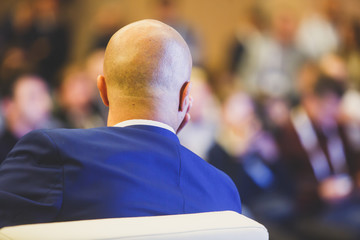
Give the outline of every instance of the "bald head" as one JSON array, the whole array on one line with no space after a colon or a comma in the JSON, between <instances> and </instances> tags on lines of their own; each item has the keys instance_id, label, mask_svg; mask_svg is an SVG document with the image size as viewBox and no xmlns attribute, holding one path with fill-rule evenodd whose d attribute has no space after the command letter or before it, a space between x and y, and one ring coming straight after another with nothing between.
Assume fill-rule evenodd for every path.
<instances>
[{"instance_id":1,"label":"bald head","mask_svg":"<svg viewBox=\"0 0 360 240\"><path fill-rule=\"evenodd\" d=\"M178 93L182 85L189 80L192 65L190 52L188 47L179 33L169 26L161 22L153 20L143 20L127 25L114 34L110 40L106 49L104 64L104 70L105 78L108 88L109 100L122 96L126 96L157 97L161 95Z\"/></svg>"},{"instance_id":2,"label":"bald head","mask_svg":"<svg viewBox=\"0 0 360 240\"><path fill-rule=\"evenodd\" d=\"M122 121L132 119L145 119L159 121L165 123L174 128L177 132L190 120L189 110L191 106L192 99L189 95L189 83L192 64L191 55L188 47L184 40L179 33L169 26L161 22L153 20L143 20L128 25L121 29L112 36L106 49L104 63L104 76L98 76L98 86L100 93L105 105L109 106L108 126L112 126Z\"/></svg>"}]
</instances>

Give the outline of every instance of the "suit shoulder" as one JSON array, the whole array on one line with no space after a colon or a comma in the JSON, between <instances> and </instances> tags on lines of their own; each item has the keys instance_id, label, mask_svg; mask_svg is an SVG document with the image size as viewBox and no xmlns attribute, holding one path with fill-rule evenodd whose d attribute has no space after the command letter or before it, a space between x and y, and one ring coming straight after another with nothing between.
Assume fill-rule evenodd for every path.
<instances>
[{"instance_id":1,"label":"suit shoulder","mask_svg":"<svg viewBox=\"0 0 360 240\"><path fill-rule=\"evenodd\" d=\"M184 181L190 186L194 185L195 182L198 186L202 186L202 189L206 189L208 201L212 200L216 205L221 203L221 210L232 210L241 213L241 206L240 197L236 187L234 183L230 177L222 171L218 169L195 154L189 150L183 147L181 151L183 152L181 157L183 177Z\"/></svg>"},{"instance_id":2,"label":"suit shoulder","mask_svg":"<svg viewBox=\"0 0 360 240\"><path fill-rule=\"evenodd\" d=\"M233 185L233 181L231 179L228 175L211 164L203 159L199 156L194 153L190 150L183 146L182 145L182 150L184 157L185 161L187 159L191 159L192 164L195 164L209 172L215 175L219 178L221 178L228 184Z\"/></svg>"},{"instance_id":3,"label":"suit shoulder","mask_svg":"<svg viewBox=\"0 0 360 240\"><path fill-rule=\"evenodd\" d=\"M106 133L110 132L108 127L100 127L100 128L80 129L67 129L63 128L53 129L48 129L36 130L32 132L40 132L44 134L53 139L64 138L74 138L85 139L92 136L98 136L102 134L106 134Z\"/></svg>"},{"instance_id":4,"label":"suit shoulder","mask_svg":"<svg viewBox=\"0 0 360 240\"><path fill-rule=\"evenodd\" d=\"M23 161L34 161L38 164L53 165L61 165L61 161L59 152L55 142L45 131L41 130L35 130L30 132L24 136L20 139L9 153L5 161L9 160L14 161L13 158L20 162Z\"/></svg>"},{"instance_id":5,"label":"suit shoulder","mask_svg":"<svg viewBox=\"0 0 360 240\"><path fill-rule=\"evenodd\" d=\"M64 128L46 129L36 130L32 132L36 132L38 131L51 135L55 134L66 135L77 135L102 132L107 132L108 127L101 127L97 128L81 129L70 129Z\"/></svg>"},{"instance_id":6,"label":"suit shoulder","mask_svg":"<svg viewBox=\"0 0 360 240\"><path fill-rule=\"evenodd\" d=\"M20 143L25 142L25 143L42 144L45 142L49 142L47 144L51 145L55 148L57 148L58 143L61 142L67 141L71 142L81 140L91 139L95 137L98 137L100 132L106 132L106 128L81 129L61 129L63 128L55 129L41 129L32 131L24 136L19 141Z\"/></svg>"}]
</instances>

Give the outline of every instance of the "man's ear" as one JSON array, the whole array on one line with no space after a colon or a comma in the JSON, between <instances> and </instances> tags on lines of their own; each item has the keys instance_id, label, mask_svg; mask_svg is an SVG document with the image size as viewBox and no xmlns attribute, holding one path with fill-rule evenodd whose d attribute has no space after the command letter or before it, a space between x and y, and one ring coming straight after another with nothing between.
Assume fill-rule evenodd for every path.
<instances>
[{"instance_id":1,"label":"man's ear","mask_svg":"<svg viewBox=\"0 0 360 240\"><path fill-rule=\"evenodd\" d=\"M189 101L190 95L189 97L191 86L191 82L185 82L182 87L180 91L179 107L179 111L181 112L185 110L186 111L190 103L190 99Z\"/></svg>"},{"instance_id":2,"label":"man's ear","mask_svg":"<svg viewBox=\"0 0 360 240\"><path fill-rule=\"evenodd\" d=\"M101 98L105 106L109 107L109 102L108 98L106 82L105 81L105 77L101 75L100 74L97 78L97 86L100 93Z\"/></svg>"},{"instance_id":3,"label":"man's ear","mask_svg":"<svg viewBox=\"0 0 360 240\"><path fill-rule=\"evenodd\" d=\"M180 115L179 113L180 120L179 118L180 124L176 132L179 133L190 120L191 117L189 113L192 103L192 99L190 95L191 82L185 82L180 91L179 111Z\"/></svg>"}]
</instances>

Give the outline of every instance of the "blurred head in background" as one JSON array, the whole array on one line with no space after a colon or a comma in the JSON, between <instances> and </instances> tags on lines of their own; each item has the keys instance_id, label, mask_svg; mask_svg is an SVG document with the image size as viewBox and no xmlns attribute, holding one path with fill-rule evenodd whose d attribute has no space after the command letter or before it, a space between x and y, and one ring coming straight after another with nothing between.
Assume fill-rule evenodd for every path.
<instances>
[{"instance_id":1,"label":"blurred head in background","mask_svg":"<svg viewBox=\"0 0 360 240\"><path fill-rule=\"evenodd\" d=\"M217 118L218 104L213 93L208 81L208 77L206 71L200 68L195 67L192 69L191 78L192 83L191 90L191 94L194 100L191 110L190 111L192 122L213 121ZM216 114L216 116L213 115Z\"/></svg>"},{"instance_id":2,"label":"blurred head in background","mask_svg":"<svg viewBox=\"0 0 360 240\"><path fill-rule=\"evenodd\" d=\"M79 67L75 66L71 66L70 68L66 69L59 90L59 102L61 106L71 112L80 112L84 111L88 108L91 103L92 97L92 84L87 74L84 70Z\"/></svg>"},{"instance_id":3,"label":"blurred head in background","mask_svg":"<svg viewBox=\"0 0 360 240\"><path fill-rule=\"evenodd\" d=\"M318 64L309 63L304 65L298 79L299 87L302 97L302 103L310 117L316 123L321 126L327 126L329 127L335 125L340 118L341 104L342 97L346 90L348 74L343 60L338 56L334 54L327 54L320 60Z\"/></svg>"},{"instance_id":4,"label":"blurred head in background","mask_svg":"<svg viewBox=\"0 0 360 240\"><path fill-rule=\"evenodd\" d=\"M284 6L277 9L273 12L271 20L271 30L276 41L281 45L285 47L293 44L295 39L296 34L298 27L298 22L299 20L295 10L292 7L288 6Z\"/></svg>"},{"instance_id":5,"label":"blurred head in background","mask_svg":"<svg viewBox=\"0 0 360 240\"><path fill-rule=\"evenodd\" d=\"M20 138L31 130L44 127L49 119L52 106L52 104L48 88L44 80L38 76L32 75L23 75L18 78L12 83L7 96L4 97L2 105L4 114L6 121L6 126L16 137Z\"/></svg>"},{"instance_id":6,"label":"blurred head in background","mask_svg":"<svg viewBox=\"0 0 360 240\"><path fill-rule=\"evenodd\" d=\"M253 102L249 95L245 93L241 92L236 92L228 97L225 102L223 108L223 115L224 123L228 126L238 135L244 135L245 132L254 130L259 128L259 123L255 113L255 107Z\"/></svg>"},{"instance_id":7,"label":"blurred head in background","mask_svg":"<svg viewBox=\"0 0 360 240\"><path fill-rule=\"evenodd\" d=\"M36 13L36 19L40 25L44 27L46 26L54 24L57 20L59 11L59 1L57 0L37 0L35 1L34 2L34 6Z\"/></svg>"},{"instance_id":8,"label":"blurred head in background","mask_svg":"<svg viewBox=\"0 0 360 240\"><path fill-rule=\"evenodd\" d=\"M73 128L87 128L100 126L104 126L104 120L99 116L98 110L94 104L94 97L96 86L94 81L84 67L77 65L70 65L64 72L60 86L57 92L57 99L58 107L55 112L56 117L64 127Z\"/></svg>"},{"instance_id":9,"label":"blurred head in background","mask_svg":"<svg viewBox=\"0 0 360 240\"><path fill-rule=\"evenodd\" d=\"M336 79L325 75L321 75L317 80L314 87L313 92L309 93L304 96L303 101L304 106L309 116L314 122L320 126L327 128L335 127L339 118L341 100L345 90L344 84Z\"/></svg>"},{"instance_id":10,"label":"blurred head in background","mask_svg":"<svg viewBox=\"0 0 360 240\"><path fill-rule=\"evenodd\" d=\"M156 13L159 20L170 25L177 22L179 17L178 12L178 1L174 0L156 0Z\"/></svg>"},{"instance_id":11,"label":"blurred head in background","mask_svg":"<svg viewBox=\"0 0 360 240\"><path fill-rule=\"evenodd\" d=\"M228 96L223 105L222 119L223 121L222 128L218 139L219 143L223 146L230 155L235 156L240 156L247 153L251 148L256 137L261 129L261 124L259 120L256 115L255 109L255 105L253 101L249 95L245 93L240 91L236 91Z\"/></svg>"},{"instance_id":12,"label":"blurred head in background","mask_svg":"<svg viewBox=\"0 0 360 240\"><path fill-rule=\"evenodd\" d=\"M221 131L217 140L218 144L231 156L235 157L237 160L242 161L243 157L247 155L256 153L264 160L271 162L272 161L277 161L278 153L272 137L263 127L261 120L258 115L257 106L251 97L251 96L244 92L237 90L228 96L224 103L222 112L223 122Z\"/></svg>"}]
</instances>

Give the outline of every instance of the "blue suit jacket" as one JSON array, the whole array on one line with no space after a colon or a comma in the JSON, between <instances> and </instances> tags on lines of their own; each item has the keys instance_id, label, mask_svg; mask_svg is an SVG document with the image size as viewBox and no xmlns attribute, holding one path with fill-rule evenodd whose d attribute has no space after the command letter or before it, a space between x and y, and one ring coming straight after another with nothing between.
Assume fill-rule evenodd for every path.
<instances>
[{"instance_id":1,"label":"blue suit jacket","mask_svg":"<svg viewBox=\"0 0 360 240\"><path fill-rule=\"evenodd\" d=\"M209 164L181 145L176 135L168 130L152 126L138 125L123 128L113 127L98 128L83 130L78 129L74 130L63 129L34 131L22 138L13 149L0 167L0 227L20 224L87 219L191 213L211 211L230 210L241 212L241 208L239 196L235 186L228 176Z\"/></svg>"}]
</instances>

